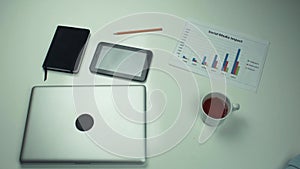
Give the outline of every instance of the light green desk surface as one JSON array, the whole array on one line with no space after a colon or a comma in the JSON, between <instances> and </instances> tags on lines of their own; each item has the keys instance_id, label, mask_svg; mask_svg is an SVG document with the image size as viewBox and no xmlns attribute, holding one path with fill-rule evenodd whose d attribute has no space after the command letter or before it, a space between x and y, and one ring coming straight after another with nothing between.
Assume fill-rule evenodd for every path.
<instances>
[{"instance_id":1,"label":"light green desk surface","mask_svg":"<svg viewBox=\"0 0 300 169\"><path fill-rule=\"evenodd\" d=\"M229 86L227 91L233 102L238 102L242 105L240 111L236 113L217 130L207 143L200 145L197 141L202 124L199 116L180 142L167 151L154 155L148 159L147 165L134 168L180 168L214 169L218 168L227 169L282 169L289 159L300 153L300 116L299 103L300 71L299 67L300 61L299 49L300 29L300 2L296 0L281 1L277 0L247 1L230 0L224 1L195 0L165 1L144 1L140 0L118 1L114 0L106 1L32 1L7 1L0 1L0 76L1 80L0 95L0 168L22 168L19 162L19 157L31 87L35 85L71 84L85 72L88 72L88 67L90 63L89 56L85 56L79 74L75 76L63 73L49 72L47 82L43 81L43 71L41 67L57 25L73 25L90 28L92 36L101 28L119 18L141 12L162 12L184 18L193 18L208 24L271 41L259 88L256 93ZM210 91L209 79L174 68L168 65L168 57L155 53L149 76L145 84L149 96L160 98L167 103L159 119L149 124L148 128L149 136L155 136L171 127L177 116L181 101L180 88L189 91L189 83L197 85L198 94L188 97L190 105L181 105L186 107L186 113L197 109L197 102L203 94ZM173 43L168 43L163 40L156 44L153 39L141 38L137 41L127 39L129 45L131 43L150 48L162 47L170 50ZM174 74L184 80L185 75L193 78L194 82L185 82L183 86L178 86L173 78ZM112 84L111 78L95 75L93 83L98 84ZM45 167L61 168L104 168L113 166L65 166L55 165ZM168 145L170 140L161 140L157 144ZM35 166L31 168L46 168L43 166ZM127 23L120 26L129 26L133 23ZM192 117L197 112L190 112ZM131 168L131 166L120 166L126 168Z\"/></svg>"}]
</instances>

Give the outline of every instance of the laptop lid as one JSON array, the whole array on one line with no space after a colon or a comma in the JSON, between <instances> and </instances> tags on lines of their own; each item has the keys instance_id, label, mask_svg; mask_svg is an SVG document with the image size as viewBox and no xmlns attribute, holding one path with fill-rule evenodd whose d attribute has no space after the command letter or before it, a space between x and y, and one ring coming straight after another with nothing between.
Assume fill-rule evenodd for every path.
<instances>
[{"instance_id":1,"label":"laptop lid","mask_svg":"<svg viewBox=\"0 0 300 169\"><path fill-rule=\"evenodd\" d=\"M30 100L20 159L20 163L114 163L144 163L146 160L146 127L145 123L146 111L146 92L144 86L43 86L33 87Z\"/></svg>"}]
</instances>

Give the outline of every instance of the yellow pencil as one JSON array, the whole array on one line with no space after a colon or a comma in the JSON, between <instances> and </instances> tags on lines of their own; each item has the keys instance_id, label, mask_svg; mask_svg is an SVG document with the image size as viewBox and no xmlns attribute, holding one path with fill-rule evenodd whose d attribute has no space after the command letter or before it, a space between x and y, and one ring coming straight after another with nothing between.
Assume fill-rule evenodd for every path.
<instances>
[{"instance_id":1,"label":"yellow pencil","mask_svg":"<svg viewBox=\"0 0 300 169\"><path fill-rule=\"evenodd\" d=\"M162 31L162 28L152 28L150 29L133 30L127 31L118 32L114 33L114 35L118 35L129 34L139 33L150 32L158 31Z\"/></svg>"}]
</instances>

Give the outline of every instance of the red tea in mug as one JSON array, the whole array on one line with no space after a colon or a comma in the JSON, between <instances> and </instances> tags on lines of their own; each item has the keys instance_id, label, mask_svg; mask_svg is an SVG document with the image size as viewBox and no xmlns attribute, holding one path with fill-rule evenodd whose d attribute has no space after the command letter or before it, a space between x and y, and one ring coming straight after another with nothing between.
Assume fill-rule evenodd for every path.
<instances>
[{"instance_id":1,"label":"red tea in mug","mask_svg":"<svg viewBox=\"0 0 300 169\"><path fill-rule=\"evenodd\" d=\"M228 113L228 106L226 102L225 97L224 99L217 97L211 97L207 99L202 103L202 107L205 113L209 116L216 119L224 118Z\"/></svg>"}]
</instances>

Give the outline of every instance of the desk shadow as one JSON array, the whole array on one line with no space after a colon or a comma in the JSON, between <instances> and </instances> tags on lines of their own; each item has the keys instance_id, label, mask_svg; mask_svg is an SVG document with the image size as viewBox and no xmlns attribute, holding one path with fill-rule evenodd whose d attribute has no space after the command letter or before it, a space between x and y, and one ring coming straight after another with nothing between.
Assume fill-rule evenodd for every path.
<instances>
[{"instance_id":1,"label":"desk shadow","mask_svg":"<svg viewBox=\"0 0 300 169\"><path fill-rule=\"evenodd\" d=\"M53 164L21 164L21 168L26 169L122 169L134 169L143 168L141 169L147 168L148 163L146 161L146 163L141 165L125 164L61 164L57 163Z\"/></svg>"},{"instance_id":2,"label":"desk shadow","mask_svg":"<svg viewBox=\"0 0 300 169\"><path fill-rule=\"evenodd\" d=\"M246 119L241 116L237 115L233 115L230 117L225 121L223 122L225 123L220 125L218 129L218 135L221 137L230 139L233 138L239 137L242 133L246 132L248 124Z\"/></svg>"}]
</instances>

